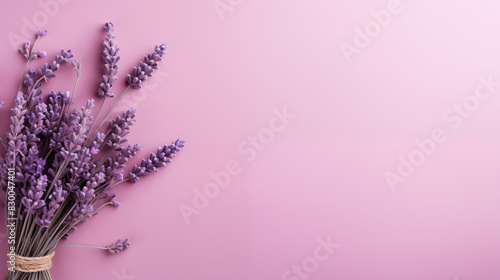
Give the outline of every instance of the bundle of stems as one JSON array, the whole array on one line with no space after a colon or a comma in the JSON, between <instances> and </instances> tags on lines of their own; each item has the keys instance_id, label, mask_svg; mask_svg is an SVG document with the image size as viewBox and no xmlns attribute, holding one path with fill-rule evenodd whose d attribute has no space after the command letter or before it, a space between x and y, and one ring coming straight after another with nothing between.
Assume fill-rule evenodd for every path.
<instances>
[{"instance_id":1,"label":"bundle of stems","mask_svg":"<svg viewBox=\"0 0 500 280\"><path fill-rule=\"evenodd\" d=\"M157 171L171 161L184 145L184 141L179 139L172 143L161 147L133 167L129 173L124 175L124 169L129 161L143 148L139 144L131 145L126 137L135 121L136 111L132 108L112 118L115 109L126 94L136 89L158 69L159 62L164 59L166 45L162 44L146 55L125 79L128 86L99 125L94 126L94 121L102 111L104 102L115 97L111 91L113 84L118 78L119 49L116 44L113 24L109 22L104 25L105 36L102 57L104 67L101 82L96 88L96 95L100 97L101 105L94 115L94 100L90 100L80 109L72 109L81 71L81 65L70 50L63 50L50 62L45 64L37 71L29 66L32 61L45 57L47 53L35 49L37 43L48 31L38 31L34 43L26 42L19 50L27 60L10 118L11 124L2 143L4 150L0 163L0 193L5 204L5 217L7 233L9 273L3 279L24 280L50 279L51 254L55 252L61 239L66 238L90 217L94 216L105 207L119 207L120 203L115 200L116 195L111 193L114 187L125 182L136 183L141 178ZM70 64L76 74L75 84L72 91L43 93L41 86L56 77L55 72ZM130 245L129 239L114 242L107 246L82 245L106 250L111 253L119 253Z\"/></svg>"}]
</instances>

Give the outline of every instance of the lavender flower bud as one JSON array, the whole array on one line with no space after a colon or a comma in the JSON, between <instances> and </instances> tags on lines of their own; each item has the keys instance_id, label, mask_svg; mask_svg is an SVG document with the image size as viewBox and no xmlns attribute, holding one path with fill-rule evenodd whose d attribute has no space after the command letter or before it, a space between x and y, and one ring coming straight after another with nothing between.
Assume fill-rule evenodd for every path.
<instances>
[{"instance_id":1,"label":"lavender flower bud","mask_svg":"<svg viewBox=\"0 0 500 280\"><path fill-rule=\"evenodd\" d=\"M36 79L36 73L35 69L31 68L25 76L24 83L24 84L28 89L35 90L39 88L42 84L43 83L39 82L36 84L35 85ZM28 96L24 97L27 98L27 97Z\"/></svg>"},{"instance_id":2,"label":"lavender flower bud","mask_svg":"<svg viewBox=\"0 0 500 280\"><path fill-rule=\"evenodd\" d=\"M75 69L79 69L80 67L80 63L75 59L73 59L71 63L72 65Z\"/></svg>"},{"instance_id":3,"label":"lavender flower bud","mask_svg":"<svg viewBox=\"0 0 500 280\"><path fill-rule=\"evenodd\" d=\"M61 57L62 57L67 60L67 59L71 58L75 57L74 56L71 50L63 51L65 50L61 49Z\"/></svg>"},{"instance_id":4,"label":"lavender flower bud","mask_svg":"<svg viewBox=\"0 0 500 280\"><path fill-rule=\"evenodd\" d=\"M114 24L111 22L107 22L104 26L104 30L109 33L109 32L113 32L114 30Z\"/></svg>"},{"instance_id":5,"label":"lavender flower bud","mask_svg":"<svg viewBox=\"0 0 500 280\"><path fill-rule=\"evenodd\" d=\"M105 134L100 132L98 132L95 137L91 144L89 146L91 149L91 154L96 155L100 152L100 147L103 142L104 142L105 138Z\"/></svg>"},{"instance_id":6,"label":"lavender flower bud","mask_svg":"<svg viewBox=\"0 0 500 280\"><path fill-rule=\"evenodd\" d=\"M72 66L73 66L77 73L77 75L80 75L81 63L75 59L74 58L71 62Z\"/></svg>"},{"instance_id":7,"label":"lavender flower bud","mask_svg":"<svg viewBox=\"0 0 500 280\"><path fill-rule=\"evenodd\" d=\"M82 188L84 189L78 190L76 192L76 201L80 203L89 204L95 196L93 188L86 187ZM92 183L90 183L90 186L92 186Z\"/></svg>"},{"instance_id":8,"label":"lavender flower bud","mask_svg":"<svg viewBox=\"0 0 500 280\"><path fill-rule=\"evenodd\" d=\"M140 61L139 67L134 67L132 75L128 74L127 77L127 83L133 88L142 88L141 83L151 77L154 71L158 69L158 65L159 61L163 60L163 56L166 52L167 45L164 43L159 46L155 46L154 53L149 53L144 57L144 61Z\"/></svg>"},{"instance_id":9,"label":"lavender flower bud","mask_svg":"<svg viewBox=\"0 0 500 280\"><path fill-rule=\"evenodd\" d=\"M22 48L19 48L20 53L28 60L32 60L29 48L30 46L30 41L26 41Z\"/></svg>"},{"instance_id":10,"label":"lavender flower bud","mask_svg":"<svg viewBox=\"0 0 500 280\"><path fill-rule=\"evenodd\" d=\"M131 244L129 240L127 239L124 240L122 244L120 239L117 240L117 241L110 244L107 248L108 251L112 254L119 253L124 250L128 248Z\"/></svg>"},{"instance_id":11,"label":"lavender flower bud","mask_svg":"<svg viewBox=\"0 0 500 280\"><path fill-rule=\"evenodd\" d=\"M37 32L37 37L42 37L46 35L48 31L46 30L43 31L39 30Z\"/></svg>"},{"instance_id":12,"label":"lavender flower bud","mask_svg":"<svg viewBox=\"0 0 500 280\"><path fill-rule=\"evenodd\" d=\"M55 66L51 68L47 63L45 64L44 64L43 68L39 69L39 71L41 75L45 80L49 80L52 78L56 77L56 76L53 72L59 69L59 64L54 64L58 66Z\"/></svg>"},{"instance_id":13,"label":"lavender flower bud","mask_svg":"<svg viewBox=\"0 0 500 280\"><path fill-rule=\"evenodd\" d=\"M121 205L121 203L119 202L114 201L114 199L116 196L116 194L114 194L109 198L109 202L111 202L114 207L120 207Z\"/></svg>"}]
</instances>

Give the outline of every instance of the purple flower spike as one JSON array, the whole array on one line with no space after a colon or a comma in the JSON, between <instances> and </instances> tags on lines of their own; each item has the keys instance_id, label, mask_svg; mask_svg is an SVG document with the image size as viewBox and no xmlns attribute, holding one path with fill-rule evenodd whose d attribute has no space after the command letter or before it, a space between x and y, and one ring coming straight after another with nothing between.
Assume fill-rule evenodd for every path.
<instances>
[{"instance_id":1,"label":"purple flower spike","mask_svg":"<svg viewBox=\"0 0 500 280\"><path fill-rule=\"evenodd\" d=\"M4 105L4 102L2 101L0 101L0 107L1 109Z\"/></svg>"},{"instance_id":2,"label":"purple flower spike","mask_svg":"<svg viewBox=\"0 0 500 280\"><path fill-rule=\"evenodd\" d=\"M21 202L25 208L26 213L34 213L45 206L45 201L41 199L43 195L47 186L47 176L44 175L37 179L34 177L30 177L30 187L27 189L22 189L21 191L23 195Z\"/></svg>"},{"instance_id":3,"label":"purple flower spike","mask_svg":"<svg viewBox=\"0 0 500 280\"><path fill-rule=\"evenodd\" d=\"M123 242L123 244L119 238L117 241L110 244L107 248L108 251L112 254L119 253L124 250L128 248L131 244L129 240L127 239L126 238Z\"/></svg>"},{"instance_id":4,"label":"purple flower spike","mask_svg":"<svg viewBox=\"0 0 500 280\"><path fill-rule=\"evenodd\" d=\"M20 53L28 60L30 60L30 52L29 48L30 44L30 41L29 41L25 42L25 43L22 48L19 48Z\"/></svg>"},{"instance_id":5,"label":"purple flower spike","mask_svg":"<svg viewBox=\"0 0 500 280\"><path fill-rule=\"evenodd\" d=\"M45 31L38 30L37 33L37 37L42 37L46 35L48 31L49 30L43 30Z\"/></svg>"},{"instance_id":6,"label":"purple flower spike","mask_svg":"<svg viewBox=\"0 0 500 280\"><path fill-rule=\"evenodd\" d=\"M119 49L116 43L115 38L114 31L114 27L113 23L109 22L105 24L104 29L108 34L106 35L104 43L104 49L101 57L104 63L105 69L105 75L102 76L100 84L98 88L98 95L106 97L115 97L111 90L113 82L117 80L118 66L117 64L120 59L120 56L118 56Z\"/></svg>"},{"instance_id":7,"label":"purple flower spike","mask_svg":"<svg viewBox=\"0 0 500 280\"><path fill-rule=\"evenodd\" d=\"M134 67L132 75L128 74L127 77L127 83L133 88L142 88L141 83L151 77L154 71L158 69L159 61L163 60L163 56L166 52L167 45L164 43L159 46L155 46L154 53L149 53L144 57L144 61L140 61L139 67Z\"/></svg>"},{"instance_id":8,"label":"purple flower spike","mask_svg":"<svg viewBox=\"0 0 500 280\"><path fill-rule=\"evenodd\" d=\"M116 117L116 119L109 121L110 133L110 137L106 144L112 149L117 151L121 151L123 149L122 144L128 141L126 137L129 133L135 121L136 110L132 108L125 112L120 116Z\"/></svg>"},{"instance_id":9,"label":"purple flower spike","mask_svg":"<svg viewBox=\"0 0 500 280\"><path fill-rule=\"evenodd\" d=\"M73 57L71 50L66 51L62 50L61 51L61 55L56 55L54 59L51 64L49 64L45 63L43 67L39 69L39 73L45 81L51 80L50 79L55 77L57 76L53 73L59 69L60 65L65 63L69 60L68 59Z\"/></svg>"},{"instance_id":10,"label":"purple flower spike","mask_svg":"<svg viewBox=\"0 0 500 280\"><path fill-rule=\"evenodd\" d=\"M31 61L37 58L45 57L46 55L45 51L41 51L33 52L34 43L30 51L31 41L26 41L22 48L19 48L20 53L29 61ZM37 35L37 39L46 35L47 34L47 30L43 31L38 30Z\"/></svg>"},{"instance_id":11,"label":"purple flower spike","mask_svg":"<svg viewBox=\"0 0 500 280\"><path fill-rule=\"evenodd\" d=\"M61 56L66 59L73 58L74 56L71 50L65 51L62 49L61 50Z\"/></svg>"},{"instance_id":12,"label":"purple flower spike","mask_svg":"<svg viewBox=\"0 0 500 280\"><path fill-rule=\"evenodd\" d=\"M158 168L166 166L167 163L171 163L171 159L175 157L176 152L180 151L183 146L184 148L185 141L180 139L179 139L170 145L166 145L157 149L157 154L151 153L149 159L143 159L140 166L134 165L133 169L129 174L129 180L135 184L140 178L151 174L158 171Z\"/></svg>"}]
</instances>

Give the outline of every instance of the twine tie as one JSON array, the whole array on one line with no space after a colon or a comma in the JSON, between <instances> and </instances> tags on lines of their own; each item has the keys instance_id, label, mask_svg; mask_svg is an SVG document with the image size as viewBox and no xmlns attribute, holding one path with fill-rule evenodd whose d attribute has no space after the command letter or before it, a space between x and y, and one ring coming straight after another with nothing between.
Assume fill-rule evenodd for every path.
<instances>
[{"instance_id":1,"label":"twine tie","mask_svg":"<svg viewBox=\"0 0 500 280\"><path fill-rule=\"evenodd\" d=\"M15 254L15 265L14 269L18 271L25 272L29 272L29 273L42 271L49 270L52 266L52 259L56 252L54 251L48 255L41 257L26 257ZM8 268L12 267L8 261Z\"/></svg>"}]
</instances>

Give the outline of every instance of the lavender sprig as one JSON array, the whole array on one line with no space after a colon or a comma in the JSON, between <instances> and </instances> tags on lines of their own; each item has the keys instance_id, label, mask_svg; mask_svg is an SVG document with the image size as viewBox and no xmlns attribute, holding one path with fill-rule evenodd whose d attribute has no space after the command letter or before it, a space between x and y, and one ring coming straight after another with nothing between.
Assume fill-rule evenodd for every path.
<instances>
[{"instance_id":1,"label":"lavender sprig","mask_svg":"<svg viewBox=\"0 0 500 280\"><path fill-rule=\"evenodd\" d=\"M30 214L40 212L36 210L38 210L45 206L45 202L42 198L47 186L47 175L43 175L38 178L31 177L29 187L26 189L22 189L23 196L21 201L24 207L27 214Z\"/></svg>"},{"instance_id":2,"label":"lavender sprig","mask_svg":"<svg viewBox=\"0 0 500 280\"><path fill-rule=\"evenodd\" d=\"M104 26L104 30L108 33L105 38L103 45L104 45L104 49L101 57L104 63L106 73L101 78L101 82L99 86L97 91L99 96L104 97L96 116L96 120L100 114L107 97L113 98L115 94L111 93L112 83L118 79L117 75L119 66L117 64L121 57L117 55L119 51L119 49L115 40L114 29L114 24L111 22L107 22ZM101 124L100 124L95 133L90 139L92 140L97 134L102 126L109 116L109 113Z\"/></svg>"},{"instance_id":3,"label":"lavender sprig","mask_svg":"<svg viewBox=\"0 0 500 280\"><path fill-rule=\"evenodd\" d=\"M27 111L24 107L26 103L22 93L19 92L15 102L16 106L12 110L14 114L11 118L12 123L7 134L7 147L4 158L2 160L2 176L1 180L2 186L1 192L4 199L7 185L7 169L14 168L16 173L16 177L15 181L20 182L24 176L21 171L20 159L27 153L28 149L26 142L27 136L23 133L25 129L25 116Z\"/></svg>"},{"instance_id":4,"label":"lavender sprig","mask_svg":"<svg viewBox=\"0 0 500 280\"><path fill-rule=\"evenodd\" d=\"M56 72L60 67L60 65L65 64L68 60L69 59L74 57L74 56L70 49L66 51L62 49L60 51L60 55L56 55L54 59L50 64L46 63L44 65L39 71L41 77L39 80L43 80L47 81L57 76L53 73Z\"/></svg>"},{"instance_id":5,"label":"lavender sprig","mask_svg":"<svg viewBox=\"0 0 500 280\"><path fill-rule=\"evenodd\" d=\"M76 74L77 74L77 78L75 82L73 90L71 96L71 102L73 102L77 87L80 79L81 73L81 63L75 59L73 59L72 61L71 59L71 64L75 70ZM72 103L67 107L66 112L66 113L68 112L72 104Z\"/></svg>"},{"instance_id":6,"label":"lavender sprig","mask_svg":"<svg viewBox=\"0 0 500 280\"><path fill-rule=\"evenodd\" d=\"M21 81L19 85L18 92L22 90L23 80L27 70L30 62L34 59L38 58L39 57L45 57L46 53L43 51L37 51L37 52L33 54L33 50L35 46L39 39L47 34L47 30L42 31L38 30L35 41L30 50L30 47L29 49L30 44L29 40L24 44L22 48L19 48L20 53L27 59L27 62L21 78Z\"/></svg>"},{"instance_id":7,"label":"lavender sprig","mask_svg":"<svg viewBox=\"0 0 500 280\"><path fill-rule=\"evenodd\" d=\"M46 53L43 51L37 51L35 52L33 51L38 39L46 35L47 34L47 30L42 31L38 30L34 44L30 47L31 42L29 41L25 42L25 43L22 48L19 48L20 53L26 58L28 62L33 60L37 58L40 58L45 57Z\"/></svg>"},{"instance_id":8,"label":"lavender sprig","mask_svg":"<svg viewBox=\"0 0 500 280\"><path fill-rule=\"evenodd\" d=\"M147 78L152 76L153 72L159 68L159 62L163 59L167 46L164 42L159 46L155 46L154 52L151 52L144 56L144 61L140 61L138 67L134 67L132 75L130 74L127 75L127 80L128 86L122 94L118 99L108 114L103 120L95 132L98 132L114 111L118 105L127 93L132 89L138 89L142 87L141 84L143 81L147 80ZM100 108L98 113L100 113Z\"/></svg>"},{"instance_id":9,"label":"lavender sprig","mask_svg":"<svg viewBox=\"0 0 500 280\"><path fill-rule=\"evenodd\" d=\"M106 35L104 43L104 49L101 57L104 63L105 69L106 74L102 76L101 81L98 90L98 95L105 97L114 97L114 95L111 91L112 83L117 80L118 66L117 64L121 57L117 55L119 51L118 47L115 40L114 30L114 26L112 22L105 23L104 29L108 34Z\"/></svg>"},{"instance_id":10,"label":"lavender sprig","mask_svg":"<svg viewBox=\"0 0 500 280\"><path fill-rule=\"evenodd\" d=\"M125 239L122 243L120 239L117 240L106 247L97 246L93 245L82 244L66 243L55 248L58 248L64 246L74 246L87 247L100 249L105 250L110 253L112 254L116 254L130 247L131 243L129 239Z\"/></svg>"},{"instance_id":11,"label":"lavender sprig","mask_svg":"<svg viewBox=\"0 0 500 280\"><path fill-rule=\"evenodd\" d=\"M108 251L112 254L119 253L124 250L128 248L131 244L129 240L127 239L125 239L122 243L120 239L117 240L117 241L110 244L107 248Z\"/></svg>"},{"instance_id":12,"label":"lavender sprig","mask_svg":"<svg viewBox=\"0 0 500 280\"><path fill-rule=\"evenodd\" d=\"M40 212L41 212L37 218L36 222L42 229L50 226L55 213L59 208L61 204L65 199L68 193L67 191L63 189L62 183L63 182L59 180L55 185L55 187L52 193L48 198L48 205L45 205Z\"/></svg>"},{"instance_id":13,"label":"lavender sprig","mask_svg":"<svg viewBox=\"0 0 500 280\"><path fill-rule=\"evenodd\" d=\"M151 77L154 71L158 69L159 62L163 60L163 56L166 52L167 45L164 43L159 46L155 46L154 52L151 52L144 56L144 61L140 61L140 65L138 67L134 67L132 74L127 74L127 83L134 88L142 88L141 83L148 79L148 77Z\"/></svg>"},{"instance_id":14,"label":"lavender sprig","mask_svg":"<svg viewBox=\"0 0 500 280\"><path fill-rule=\"evenodd\" d=\"M42 81L48 82L51 79L56 77L55 73L60 67L60 65L65 64L69 59L73 57L71 50L65 51L61 49L60 55L56 55L54 59L51 64L45 63L43 67L38 70L39 75L38 79L36 71L32 68L29 72L25 77L24 84L26 85L27 89L26 93L24 97L27 101L27 107L30 108L38 103L42 98L38 98L43 92L39 89L42 84ZM37 98L36 102L32 102L31 98Z\"/></svg>"},{"instance_id":15,"label":"lavender sprig","mask_svg":"<svg viewBox=\"0 0 500 280\"><path fill-rule=\"evenodd\" d=\"M149 175L158 171L158 168L166 166L167 163L171 163L171 159L175 157L176 152L180 151L185 144L185 140L178 139L174 143L158 148L157 153L151 153L149 159L143 159L139 166L135 165L132 170L129 174L129 180L134 183L135 183L141 179L139 178Z\"/></svg>"},{"instance_id":16,"label":"lavender sprig","mask_svg":"<svg viewBox=\"0 0 500 280\"><path fill-rule=\"evenodd\" d=\"M125 163L137 154L137 152L143 149L140 145L137 144L132 146L130 145L126 148L122 148L117 156L108 159L107 165L105 171L105 184L98 187L98 192L104 194L98 199L100 200L106 198L109 191L111 189L118 184L126 181L123 176L122 169L125 168Z\"/></svg>"},{"instance_id":17,"label":"lavender sprig","mask_svg":"<svg viewBox=\"0 0 500 280\"><path fill-rule=\"evenodd\" d=\"M22 48L19 48L20 53L29 61L31 61L37 58L42 58L46 56L46 52L42 51L38 51L34 52L32 48L30 50L30 41L27 41ZM37 39L39 38L38 36Z\"/></svg>"}]
</instances>

